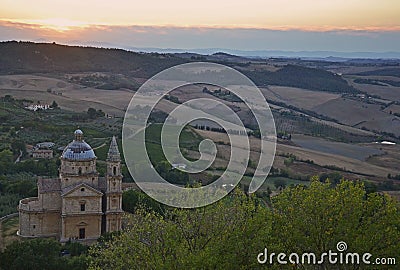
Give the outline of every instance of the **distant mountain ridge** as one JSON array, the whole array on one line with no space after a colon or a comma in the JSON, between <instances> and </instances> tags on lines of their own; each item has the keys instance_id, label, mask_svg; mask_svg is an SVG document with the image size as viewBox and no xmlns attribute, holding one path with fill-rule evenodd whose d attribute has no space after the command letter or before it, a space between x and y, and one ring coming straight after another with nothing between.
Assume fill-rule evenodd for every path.
<instances>
[{"instance_id":1,"label":"distant mountain ridge","mask_svg":"<svg viewBox=\"0 0 400 270\"><path fill-rule=\"evenodd\" d=\"M169 53L176 53L189 52L201 54L213 54L218 52L222 52L239 56L255 58L269 58L273 57L290 58L298 58L306 60L322 60L339 62L337 61L346 61L350 59L400 59L400 52L346 52L324 51L291 51L269 50L253 50L249 51L243 50L236 50L220 48L194 49L173 49L151 48L143 48L127 47L125 48L134 51Z\"/></svg>"},{"instance_id":2,"label":"distant mountain ridge","mask_svg":"<svg viewBox=\"0 0 400 270\"><path fill-rule=\"evenodd\" d=\"M381 59L385 60L390 59L395 59L400 60L400 51L370 52L366 51L362 52L352 51L353 52L330 51L307 51L303 50L297 51L275 50L244 50L224 48L171 48L149 47L139 47L114 44L106 42L88 41L73 40L65 43L71 45L78 46L82 45L109 48L119 48L137 52L158 53L192 53L205 55L209 55L221 52L243 57L258 58L269 58L273 57L284 58L300 58L306 60L322 60L339 62L342 61L346 61L350 59ZM41 39L36 42L52 42Z\"/></svg>"}]
</instances>

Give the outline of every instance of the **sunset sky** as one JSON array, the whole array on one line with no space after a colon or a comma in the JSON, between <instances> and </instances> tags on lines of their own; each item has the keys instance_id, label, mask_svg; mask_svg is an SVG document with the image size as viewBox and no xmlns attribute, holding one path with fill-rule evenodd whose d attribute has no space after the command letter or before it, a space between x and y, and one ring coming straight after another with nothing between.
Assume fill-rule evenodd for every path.
<instances>
[{"instance_id":1,"label":"sunset sky","mask_svg":"<svg viewBox=\"0 0 400 270\"><path fill-rule=\"evenodd\" d=\"M87 0L75 1L60 0L56 1L44 0L29 1L15 0L2 0L0 4L0 40L11 40L54 41L62 43L84 43L96 42L118 46L172 48L225 48L245 50L301 50L366 51L379 52L400 50L400 0L338 0L334 1L320 0L257 0L237 1L215 0L191 1L176 0L162 1L125 1L119 0L107 1Z\"/></svg>"}]
</instances>

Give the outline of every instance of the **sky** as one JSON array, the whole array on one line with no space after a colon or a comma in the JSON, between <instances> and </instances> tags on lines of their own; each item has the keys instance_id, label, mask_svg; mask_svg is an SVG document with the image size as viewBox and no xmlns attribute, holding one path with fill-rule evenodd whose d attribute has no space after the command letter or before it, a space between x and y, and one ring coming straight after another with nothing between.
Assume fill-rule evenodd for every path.
<instances>
[{"instance_id":1,"label":"sky","mask_svg":"<svg viewBox=\"0 0 400 270\"><path fill-rule=\"evenodd\" d=\"M21 0L2 0L0 4L0 40L22 40L55 42L69 44L100 44L104 46L123 47L145 47L190 49L201 48L223 48L241 50L326 51L355 52L375 52L400 51L400 1L396 0L256 0L237 1L230 0L206 0L198 1L180 0L158 1L151 0L139 1L57 0L37 0L33 1Z\"/></svg>"}]
</instances>

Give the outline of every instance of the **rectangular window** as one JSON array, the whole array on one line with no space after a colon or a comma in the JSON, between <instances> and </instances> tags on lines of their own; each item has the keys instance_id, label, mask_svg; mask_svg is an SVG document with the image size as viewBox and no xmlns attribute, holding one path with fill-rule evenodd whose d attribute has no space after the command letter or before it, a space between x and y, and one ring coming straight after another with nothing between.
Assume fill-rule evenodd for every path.
<instances>
[{"instance_id":1,"label":"rectangular window","mask_svg":"<svg viewBox=\"0 0 400 270\"><path fill-rule=\"evenodd\" d=\"M80 228L79 231L79 239L84 239L85 237L85 228Z\"/></svg>"},{"instance_id":2,"label":"rectangular window","mask_svg":"<svg viewBox=\"0 0 400 270\"><path fill-rule=\"evenodd\" d=\"M85 204L80 204L80 207L81 211L85 211Z\"/></svg>"}]
</instances>

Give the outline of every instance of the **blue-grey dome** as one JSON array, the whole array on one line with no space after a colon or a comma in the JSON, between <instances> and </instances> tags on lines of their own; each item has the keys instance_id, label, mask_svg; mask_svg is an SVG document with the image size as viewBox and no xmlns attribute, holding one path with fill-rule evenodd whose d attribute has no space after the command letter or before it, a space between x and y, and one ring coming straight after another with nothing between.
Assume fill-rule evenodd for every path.
<instances>
[{"instance_id":1,"label":"blue-grey dome","mask_svg":"<svg viewBox=\"0 0 400 270\"><path fill-rule=\"evenodd\" d=\"M95 154L93 150L90 145L86 143L83 139L83 133L81 130L77 130L74 132L75 136L75 140L72 141L64 150L62 154L62 158L70 160L90 160L96 158Z\"/></svg>"}]
</instances>

